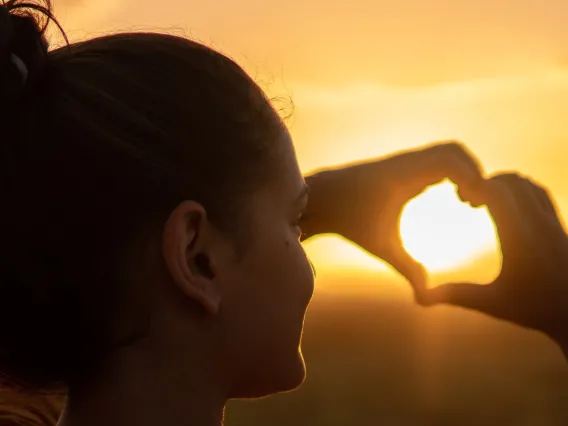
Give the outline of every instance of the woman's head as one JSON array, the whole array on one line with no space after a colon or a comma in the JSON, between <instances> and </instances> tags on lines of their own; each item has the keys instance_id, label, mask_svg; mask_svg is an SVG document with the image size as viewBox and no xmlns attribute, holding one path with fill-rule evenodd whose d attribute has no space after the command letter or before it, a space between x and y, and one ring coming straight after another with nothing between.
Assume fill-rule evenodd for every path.
<instances>
[{"instance_id":1,"label":"woman's head","mask_svg":"<svg viewBox=\"0 0 568 426\"><path fill-rule=\"evenodd\" d=\"M2 239L0 301L0 364L9 378L37 385L67 384L84 377L119 346L143 345L148 351L157 351L180 371L201 368L183 360L202 354L223 377L232 396L263 394L298 386L304 374L298 348L304 312L312 292L313 276L298 239L297 219L305 203L304 184L286 128L258 86L230 59L200 44L171 35L142 33L116 34L69 45L49 51L30 7L18 9L19 1L8 1L0 11L0 65L3 126L0 161ZM27 66L27 80L14 60L14 56Z\"/></svg>"}]
</instances>

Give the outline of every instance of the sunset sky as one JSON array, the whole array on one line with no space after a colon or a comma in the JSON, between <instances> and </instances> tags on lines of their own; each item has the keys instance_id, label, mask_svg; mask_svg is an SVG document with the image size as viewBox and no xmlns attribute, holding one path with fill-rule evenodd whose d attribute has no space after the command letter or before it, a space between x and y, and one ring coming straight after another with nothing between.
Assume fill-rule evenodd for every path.
<instances>
[{"instance_id":1,"label":"sunset sky","mask_svg":"<svg viewBox=\"0 0 568 426\"><path fill-rule=\"evenodd\" d=\"M303 170L376 156L437 140L460 139L479 155L488 170L518 169L547 185L553 191L562 213L568 212L568 23L568 2L559 0L354 0L341 2L293 0L283 2L216 0L195 2L178 0L147 1L139 0L56 0L56 13L73 41L113 31L126 30L163 31L186 35L213 46L232 57L254 75L271 96L291 96L296 108L289 125ZM488 215L457 204L449 186L431 189L426 196L413 202L403 220L403 235L411 252L433 270L457 269L463 265L496 250L495 236ZM385 269L380 263L336 238L326 237L307 243L307 250L321 270ZM486 270L473 274L473 280L486 275Z\"/></svg>"}]
</instances>

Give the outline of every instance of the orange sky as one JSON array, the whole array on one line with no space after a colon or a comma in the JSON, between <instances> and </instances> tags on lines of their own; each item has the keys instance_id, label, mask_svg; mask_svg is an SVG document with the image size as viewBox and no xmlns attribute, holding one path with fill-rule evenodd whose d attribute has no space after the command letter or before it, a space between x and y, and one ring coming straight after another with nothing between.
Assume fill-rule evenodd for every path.
<instances>
[{"instance_id":1,"label":"orange sky","mask_svg":"<svg viewBox=\"0 0 568 426\"><path fill-rule=\"evenodd\" d=\"M568 212L568 21L568 2L557 0L494 0L490 1L442 0L353 0L346 2L291 0L280 2L249 0L211 0L206 2L123 0L56 0L56 11L71 38L75 40L117 30L157 30L189 35L230 55L256 76L272 95L289 95L295 101L295 115L289 123L303 170L308 171L321 166L375 156L439 139L454 138L464 140L479 155L489 170L519 169L551 187L563 213ZM371 268L380 267L378 263L344 243L325 240L307 243L308 252L324 270L335 263L342 267ZM490 222L481 214L474 217L456 213L462 222L476 231L464 234L462 245L475 233L485 235L487 250L496 250ZM427 214L434 214L438 205L452 200L447 192L418 207L408 221L416 223ZM429 247L428 239L414 244ZM471 259L479 247L471 245Z\"/></svg>"}]
</instances>

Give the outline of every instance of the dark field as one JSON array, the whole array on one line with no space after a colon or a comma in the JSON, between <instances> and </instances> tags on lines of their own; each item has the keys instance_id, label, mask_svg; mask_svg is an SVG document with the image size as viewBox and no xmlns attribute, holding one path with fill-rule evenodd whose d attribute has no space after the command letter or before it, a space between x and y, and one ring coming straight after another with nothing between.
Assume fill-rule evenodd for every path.
<instances>
[{"instance_id":1,"label":"dark field","mask_svg":"<svg viewBox=\"0 0 568 426\"><path fill-rule=\"evenodd\" d=\"M412 304L409 292L386 290L384 286L359 284L355 287L325 286L320 284L307 315L303 345L303 350L308 368L308 379L298 391L255 401L235 401L230 404L226 414L226 426L274 426L413 425L452 426L456 425L523 426L568 426L568 365L555 345L539 333L528 331L457 308L439 307L425 309Z\"/></svg>"}]
</instances>

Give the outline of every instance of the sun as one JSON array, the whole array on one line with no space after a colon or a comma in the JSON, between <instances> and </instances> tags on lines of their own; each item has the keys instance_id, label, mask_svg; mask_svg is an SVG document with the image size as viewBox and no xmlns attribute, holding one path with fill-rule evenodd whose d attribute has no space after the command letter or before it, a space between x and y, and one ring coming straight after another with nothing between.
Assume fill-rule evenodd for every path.
<instances>
[{"instance_id":1,"label":"sun","mask_svg":"<svg viewBox=\"0 0 568 426\"><path fill-rule=\"evenodd\" d=\"M451 182L447 181L428 189L422 194L408 203L403 212L400 225L401 238L404 246L411 256L426 266L427 270L439 272L451 270L473 260L480 254L494 249L496 239L494 225L486 208L472 208L457 197L455 186Z\"/></svg>"}]
</instances>

